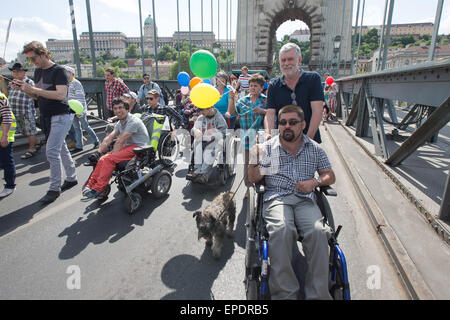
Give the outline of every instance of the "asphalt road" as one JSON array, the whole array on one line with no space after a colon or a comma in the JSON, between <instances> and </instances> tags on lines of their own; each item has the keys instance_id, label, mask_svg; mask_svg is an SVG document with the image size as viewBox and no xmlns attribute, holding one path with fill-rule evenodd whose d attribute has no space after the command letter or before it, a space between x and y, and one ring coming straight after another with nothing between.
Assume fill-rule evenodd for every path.
<instances>
[{"instance_id":1,"label":"asphalt road","mask_svg":"<svg viewBox=\"0 0 450 320\"><path fill-rule=\"evenodd\" d=\"M185 180L187 165L180 160L173 176L173 183L168 196L158 201L149 194L140 210L131 216L124 212L124 195L113 185L110 197L105 203L91 202L87 203L81 202L81 183L87 179L91 169L82 165L91 151L86 149L84 153L75 155L79 185L65 192L54 203L43 207L37 202L46 192L49 182L49 167L43 150L34 158L21 161L20 156L25 150L17 150L15 154L17 169L17 192L0 202L0 299L220 299L244 299L245 215L247 205L243 197L245 192L243 184L236 194L237 214L234 238L226 240L221 260L215 260L203 239L198 241L193 212L204 207L220 192L226 190L236 190L242 178L242 167L237 167L237 175L224 187L192 185ZM339 239L347 258L352 295L352 299L407 299L406 295L399 281L395 270L375 232L361 209L343 169L322 126L324 144L337 175L336 188L339 196L329 200L335 216L335 222L344 226ZM300 255L296 260L300 268L303 259Z\"/></svg>"}]
</instances>

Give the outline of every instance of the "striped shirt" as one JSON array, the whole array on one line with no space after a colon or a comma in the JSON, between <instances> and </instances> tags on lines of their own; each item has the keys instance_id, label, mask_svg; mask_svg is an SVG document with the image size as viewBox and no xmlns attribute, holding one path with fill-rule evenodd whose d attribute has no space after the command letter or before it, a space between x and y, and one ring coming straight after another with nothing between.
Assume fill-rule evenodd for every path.
<instances>
[{"instance_id":1,"label":"striped shirt","mask_svg":"<svg viewBox=\"0 0 450 320\"><path fill-rule=\"evenodd\" d=\"M84 113L88 112L87 111L87 106L85 98L85 92L83 87L80 81L74 78L73 79L69 84L68 95L68 100L78 100L82 104L84 109Z\"/></svg>"},{"instance_id":2,"label":"striped shirt","mask_svg":"<svg viewBox=\"0 0 450 320\"><path fill-rule=\"evenodd\" d=\"M238 81L240 82L240 89L249 91L249 81L251 76L249 75L245 76L241 74L239 77Z\"/></svg>"},{"instance_id":3,"label":"striped shirt","mask_svg":"<svg viewBox=\"0 0 450 320\"><path fill-rule=\"evenodd\" d=\"M8 99L12 110L15 115L24 115L30 118L34 119L36 113L35 108L34 100L22 91L13 89L10 87L8 87L9 93ZM29 85L34 86L34 81L26 77L23 81Z\"/></svg>"},{"instance_id":4,"label":"striped shirt","mask_svg":"<svg viewBox=\"0 0 450 320\"><path fill-rule=\"evenodd\" d=\"M118 98L122 96L126 93L130 93L130 89L126 86L124 82L116 78L115 78L111 84L107 81L105 82L106 102L106 106L108 110L112 110L112 102L114 98Z\"/></svg>"},{"instance_id":5,"label":"striped shirt","mask_svg":"<svg viewBox=\"0 0 450 320\"><path fill-rule=\"evenodd\" d=\"M267 141L263 145L267 154L259 163L259 167L262 174L265 175L266 189L264 196L264 202L275 200L280 200L282 197L294 194L298 196L314 199L314 193L303 194L296 190L295 187L299 181L306 181L314 178L315 172L331 168L331 165L325 152L319 145L304 134L302 144L295 157L284 150L280 143L279 135Z\"/></svg>"},{"instance_id":6,"label":"striped shirt","mask_svg":"<svg viewBox=\"0 0 450 320\"><path fill-rule=\"evenodd\" d=\"M13 122L11 110L10 106L8 102L8 100L0 91L0 124L12 124Z\"/></svg>"}]
</instances>

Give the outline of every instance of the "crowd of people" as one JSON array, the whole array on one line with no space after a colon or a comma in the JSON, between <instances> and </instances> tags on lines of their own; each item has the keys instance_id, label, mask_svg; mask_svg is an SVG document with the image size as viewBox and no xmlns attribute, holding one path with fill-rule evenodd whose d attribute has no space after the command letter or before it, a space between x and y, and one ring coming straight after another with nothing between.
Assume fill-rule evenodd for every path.
<instances>
[{"instance_id":1,"label":"crowd of people","mask_svg":"<svg viewBox=\"0 0 450 320\"><path fill-rule=\"evenodd\" d=\"M44 143L37 136L35 117L35 102L40 110L40 125L46 133L45 149L50 168L50 184L47 192L40 201L45 204L55 201L62 192L79 184L71 152L66 143L66 136L73 142L73 153L84 149L83 129L88 133L94 148L103 155L82 192L82 201L98 199L109 180L116 164L134 157L133 148L145 146L150 140L146 127L137 115L146 112L166 115L173 119L177 127L183 127L192 133L193 139L209 142L215 133L224 134L227 129L240 129L244 153L244 179L247 190L252 184L265 180L267 191L264 196L264 217L269 235L271 269L270 290L273 299L292 299L298 297L299 285L291 264L293 244L301 233L308 264L305 287L306 299L330 299L328 288L328 253L327 234L331 231L325 224L312 194L316 187L334 184L335 178L326 154L320 145L321 139L319 128L321 121L328 118L336 106L336 86L325 87L318 73L301 69L302 55L297 44L289 43L280 48L279 61L282 74L271 81L267 88L266 79L260 74L250 74L247 67L242 67L242 74L235 80L222 70L217 73L214 84L221 96L220 100L210 108L200 109L193 105L188 95L177 92L174 108L166 105L161 89L148 74L143 74L143 83L137 93L130 90L122 79L116 77L113 68L105 71L105 83L107 118L106 138L102 142L89 125L86 115L87 109L84 91L72 68L61 66L51 61L49 52L41 43L34 41L24 46L23 52L35 66L34 81L26 77L26 69L18 62L11 67L14 79L7 86L1 76L2 92L0 96L0 159L6 182L0 197L10 196L15 190L15 165L11 150L17 125L29 141L28 150L20 158L25 159L32 158ZM211 176L211 165L197 164L189 179L205 184ZM84 108L84 113L75 115L67 103L71 98L80 101ZM258 130L264 132L264 139L259 139ZM66 177L62 182L63 168Z\"/></svg>"}]
</instances>

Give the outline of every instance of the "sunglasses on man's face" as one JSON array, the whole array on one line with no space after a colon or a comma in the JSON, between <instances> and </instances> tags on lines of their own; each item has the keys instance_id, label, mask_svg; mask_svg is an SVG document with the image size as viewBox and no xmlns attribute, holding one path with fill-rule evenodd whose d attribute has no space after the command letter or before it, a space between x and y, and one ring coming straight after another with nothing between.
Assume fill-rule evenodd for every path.
<instances>
[{"instance_id":1,"label":"sunglasses on man's face","mask_svg":"<svg viewBox=\"0 0 450 320\"><path fill-rule=\"evenodd\" d=\"M27 58L29 59L29 60L33 62L35 62L35 61L39 56L40 55L35 55Z\"/></svg>"},{"instance_id":2,"label":"sunglasses on man's face","mask_svg":"<svg viewBox=\"0 0 450 320\"><path fill-rule=\"evenodd\" d=\"M288 120L283 119L279 121L279 125L282 126L287 126L288 123L289 125L290 126L295 126L303 121L299 120L292 119Z\"/></svg>"},{"instance_id":3,"label":"sunglasses on man's face","mask_svg":"<svg viewBox=\"0 0 450 320\"><path fill-rule=\"evenodd\" d=\"M147 97L147 100L153 101L155 99L152 97Z\"/></svg>"}]
</instances>

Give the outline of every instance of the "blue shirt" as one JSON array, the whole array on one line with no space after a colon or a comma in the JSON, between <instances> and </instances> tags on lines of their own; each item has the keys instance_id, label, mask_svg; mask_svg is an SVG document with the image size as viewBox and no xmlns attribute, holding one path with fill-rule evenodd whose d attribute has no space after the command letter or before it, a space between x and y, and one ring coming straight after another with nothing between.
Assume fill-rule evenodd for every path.
<instances>
[{"instance_id":1,"label":"blue shirt","mask_svg":"<svg viewBox=\"0 0 450 320\"><path fill-rule=\"evenodd\" d=\"M219 112L219 113L223 115L227 112L228 108L229 99L230 95L230 90L232 93L233 88L231 86L227 85L224 89L223 93L220 99L214 106Z\"/></svg>"},{"instance_id":2,"label":"blue shirt","mask_svg":"<svg viewBox=\"0 0 450 320\"><path fill-rule=\"evenodd\" d=\"M147 104L147 93L151 90L155 89L160 94L160 98L159 103L163 106L165 106L165 102L163 98L161 90L158 84L154 83L155 82L150 82L149 86L144 85L146 84L141 85L141 86L138 92L138 97L140 100L140 104L143 105Z\"/></svg>"},{"instance_id":3,"label":"blue shirt","mask_svg":"<svg viewBox=\"0 0 450 320\"><path fill-rule=\"evenodd\" d=\"M284 106L293 104L292 93L295 93L295 97L296 105L300 106L303 110L307 124L304 133L307 133L312 115L311 102L314 101L324 101L324 94L319 73L301 70L301 75L294 91L291 90L284 81L284 77L280 76L271 82L268 88L267 97L267 109L275 109L276 117L278 116L278 111ZM321 139L319 130L317 130L314 139L316 142L321 143ZM278 118L276 124L278 127Z\"/></svg>"}]
</instances>

